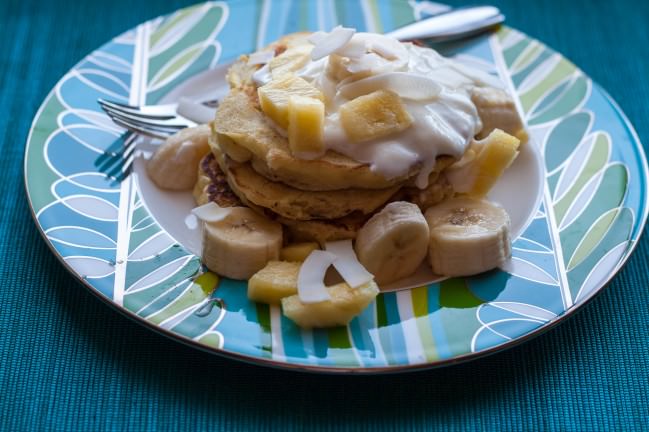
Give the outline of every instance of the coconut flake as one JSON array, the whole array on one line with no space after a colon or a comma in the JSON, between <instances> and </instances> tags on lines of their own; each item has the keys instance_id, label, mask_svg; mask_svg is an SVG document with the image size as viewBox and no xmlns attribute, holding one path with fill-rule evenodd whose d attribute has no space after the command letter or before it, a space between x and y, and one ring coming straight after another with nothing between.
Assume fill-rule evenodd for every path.
<instances>
[{"instance_id":1,"label":"coconut flake","mask_svg":"<svg viewBox=\"0 0 649 432\"><path fill-rule=\"evenodd\" d=\"M333 254L338 258L332 263L336 269L350 287L356 288L369 282L375 278L370 272L369 273L359 261L353 248L351 240L340 240L342 241L329 242L325 244L326 251Z\"/></svg>"},{"instance_id":2,"label":"coconut flake","mask_svg":"<svg viewBox=\"0 0 649 432\"><path fill-rule=\"evenodd\" d=\"M205 124L211 122L215 116L215 108L211 108L201 104L192 101L186 98L180 98L176 111L179 114L199 124Z\"/></svg>"},{"instance_id":3,"label":"coconut flake","mask_svg":"<svg viewBox=\"0 0 649 432\"><path fill-rule=\"evenodd\" d=\"M366 38L360 37L362 35L357 33L351 39L348 43L336 51L336 53L344 57L347 57L351 59L358 59L367 53L368 50Z\"/></svg>"},{"instance_id":4,"label":"coconut flake","mask_svg":"<svg viewBox=\"0 0 649 432\"><path fill-rule=\"evenodd\" d=\"M253 73L252 80L258 85L256 86L261 86L266 84L272 80L272 75L270 69L269 64L266 64Z\"/></svg>"},{"instance_id":5,"label":"coconut flake","mask_svg":"<svg viewBox=\"0 0 649 432\"><path fill-rule=\"evenodd\" d=\"M218 206L215 202L210 202L203 205L192 209L191 213L201 220L208 223L215 222L222 220L231 212L231 208L226 208Z\"/></svg>"},{"instance_id":6,"label":"coconut flake","mask_svg":"<svg viewBox=\"0 0 649 432\"><path fill-rule=\"evenodd\" d=\"M378 55L374 53L368 53L363 55L359 58L355 59L349 63L346 67L347 71L353 74L364 72L369 72L376 73L386 68L386 63L390 63L385 60L385 59Z\"/></svg>"},{"instance_id":7,"label":"coconut flake","mask_svg":"<svg viewBox=\"0 0 649 432\"><path fill-rule=\"evenodd\" d=\"M265 64L269 62L274 56L274 51L260 51L254 53L249 56L248 60L248 64L251 65Z\"/></svg>"},{"instance_id":8,"label":"coconut flake","mask_svg":"<svg viewBox=\"0 0 649 432\"><path fill-rule=\"evenodd\" d=\"M442 90L440 84L430 78L416 74L404 72L392 72L374 76L359 80L343 85L340 89L340 94L349 99L353 99L359 96L367 94L380 89L385 89L393 91L405 99L418 100L428 100L436 98Z\"/></svg>"},{"instance_id":9,"label":"coconut flake","mask_svg":"<svg viewBox=\"0 0 649 432\"><path fill-rule=\"evenodd\" d=\"M312 34L307 40L314 45L318 44L321 41L327 36L327 33L323 31L317 31Z\"/></svg>"},{"instance_id":10,"label":"coconut flake","mask_svg":"<svg viewBox=\"0 0 649 432\"><path fill-rule=\"evenodd\" d=\"M368 45L368 49L378 54L384 58L389 60L393 60L402 59L407 56L407 52L400 42L384 36L380 39L370 39Z\"/></svg>"},{"instance_id":11,"label":"coconut flake","mask_svg":"<svg viewBox=\"0 0 649 432\"><path fill-rule=\"evenodd\" d=\"M465 76L473 81L477 84L483 86L489 86L497 88L503 88L503 83L499 78L484 71L476 68L472 68L453 60L448 60L449 66L457 72Z\"/></svg>"},{"instance_id":12,"label":"coconut flake","mask_svg":"<svg viewBox=\"0 0 649 432\"><path fill-rule=\"evenodd\" d=\"M328 300L331 298L324 284L324 278L327 270L337 258L335 255L329 252L318 250L313 250L300 267L297 284L299 298L302 303L316 303Z\"/></svg>"},{"instance_id":13,"label":"coconut flake","mask_svg":"<svg viewBox=\"0 0 649 432\"><path fill-rule=\"evenodd\" d=\"M351 28L346 28L341 26L337 26L329 33L321 37L320 36L316 37L317 42L311 54L312 60L318 60L333 53L347 44L351 39L355 32L355 29Z\"/></svg>"},{"instance_id":14,"label":"coconut flake","mask_svg":"<svg viewBox=\"0 0 649 432\"><path fill-rule=\"evenodd\" d=\"M388 36L371 33L356 33L345 46L336 51L337 54L354 59L358 59L368 52L372 52L377 54L384 59L392 61L397 60L405 61L408 57L408 52L401 42Z\"/></svg>"}]
</instances>

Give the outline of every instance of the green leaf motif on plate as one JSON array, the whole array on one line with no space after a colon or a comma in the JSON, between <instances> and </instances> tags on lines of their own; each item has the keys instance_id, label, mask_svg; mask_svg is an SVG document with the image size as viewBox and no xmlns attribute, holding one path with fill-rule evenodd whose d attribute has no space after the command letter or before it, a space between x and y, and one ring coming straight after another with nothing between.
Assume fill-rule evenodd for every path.
<instances>
[{"instance_id":1,"label":"green leaf motif on plate","mask_svg":"<svg viewBox=\"0 0 649 432\"><path fill-rule=\"evenodd\" d=\"M560 237L564 255L565 264L568 265L570 258L577 248L586 234L591 228L605 213L620 206L624 198L626 191L628 179L628 173L626 168L623 164L615 163L608 166L604 172L600 183L596 191L591 200L583 205L581 213L574 221L560 232Z\"/></svg>"},{"instance_id":2,"label":"green leaf motif on plate","mask_svg":"<svg viewBox=\"0 0 649 432\"><path fill-rule=\"evenodd\" d=\"M583 255L580 253L581 244L572 256L582 261L575 263L568 274L571 292L576 301L592 290L594 286L601 284L611 276L610 269L612 265L618 264L623 256L628 253L630 246L634 243L630 239L635 219L633 212L628 208L613 209L614 217L608 228L604 227L592 233L592 237L582 243L584 251Z\"/></svg>"},{"instance_id":3,"label":"green leaf motif on plate","mask_svg":"<svg viewBox=\"0 0 649 432\"><path fill-rule=\"evenodd\" d=\"M216 348L223 348L223 337L220 333L216 332L210 332L196 340L204 345Z\"/></svg>"},{"instance_id":4,"label":"green leaf motif on plate","mask_svg":"<svg viewBox=\"0 0 649 432\"><path fill-rule=\"evenodd\" d=\"M568 158L579 144L590 128L592 121L592 115L587 112L579 112L563 118L550 132L546 141L544 152L544 156L547 172L551 173L563 164Z\"/></svg>"},{"instance_id":5,"label":"green leaf motif on plate","mask_svg":"<svg viewBox=\"0 0 649 432\"><path fill-rule=\"evenodd\" d=\"M565 85L559 87L560 91L550 93L549 95L542 99L537 108L530 113L529 125L542 124L548 122L568 114L581 105L589 91L590 81L582 76L576 78L565 82Z\"/></svg>"},{"instance_id":6,"label":"green leaf motif on plate","mask_svg":"<svg viewBox=\"0 0 649 432\"><path fill-rule=\"evenodd\" d=\"M163 24L161 28L164 33L170 35L170 39L162 50L158 52L153 52L154 56L150 57L148 75L150 83L155 82L155 77L171 63L182 53L188 50L188 47L192 47L198 45L208 45L213 42L224 15L223 10L223 6L210 6L207 12L204 4L187 13L183 18L178 20L170 27ZM150 38L150 45L156 46L152 41L159 41L158 32L154 30Z\"/></svg>"},{"instance_id":7,"label":"green leaf motif on plate","mask_svg":"<svg viewBox=\"0 0 649 432\"><path fill-rule=\"evenodd\" d=\"M152 34L150 40L150 50L153 52L158 51L161 45L167 45L160 42L166 40L165 37L170 35L175 39L174 32L181 23L196 13L202 7L199 5L182 9L164 19L158 27Z\"/></svg>"},{"instance_id":8,"label":"green leaf motif on plate","mask_svg":"<svg viewBox=\"0 0 649 432\"><path fill-rule=\"evenodd\" d=\"M532 40L526 47L524 52L519 54L518 56L510 67L512 71L512 78L520 71L532 65L535 60L541 58L539 57L544 48L540 44Z\"/></svg>"},{"instance_id":9,"label":"green leaf motif on plate","mask_svg":"<svg viewBox=\"0 0 649 432\"><path fill-rule=\"evenodd\" d=\"M574 166L570 163L563 172L556 192L563 192L559 197L555 197L555 202L554 209L557 222L561 228L564 224L564 218L571 208L585 201L582 196L588 193L588 188L589 182L594 183L609 159L611 150L610 143L608 136L602 133L597 133L592 139L593 144L589 146L590 153L583 160L579 160L573 165L581 164L581 168L570 169ZM562 187L565 183L569 183L569 186Z\"/></svg>"},{"instance_id":10,"label":"green leaf motif on plate","mask_svg":"<svg viewBox=\"0 0 649 432\"><path fill-rule=\"evenodd\" d=\"M198 72L214 66L218 62L221 52L221 47L216 37L225 23L228 5L224 3L204 3L204 4L181 11L168 20L159 22L150 37L149 42L151 49L148 67L148 90L147 101L154 103L185 79Z\"/></svg>"},{"instance_id":11,"label":"green leaf motif on plate","mask_svg":"<svg viewBox=\"0 0 649 432\"><path fill-rule=\"evenodd\" d=\"M440 295L439 302L440 306L450 308L473 308L478 306L484 302L484 301L475 296L471 291L466 280L462 278L453 278L440 282Z\"/></svg>"},{"instance_id":12,"label":"green leaf motif on plate","mask_svg":"<svg viewBox=\"0 0 649 432\"><path fill-rule=\"evenodd\" d=\"M201 45L195 45L177 54L177 56L169 60L158 72L151 82L150 86L152 90L160 87L170 80L170 78L177 74L178 72L183 70L189 63L199 56L199 55L203 50Z\"/></svg>"},{"instance_id":13,"label":"green leaf motif on plate","mask_svg":"<svg viewBox=\"0 0 649 432\"><path fill-rule=\"evenodd\" d=\"M547 211L552 213L555 235L562 250L563 262L557 263L566 276L567 285L573 303L590 288L585 285L598 283L595 270L585 269L607 258L606 253L614 248L623 254L632 232L634 220L629 209L623 207L629 186L629 170L624 164L614 159L614 144L608 131L592 129L596 114L586 109L593 89L592 81L567 60L547 48L511 29L501 40L504 47L503 56L518 95L530 129L542 146L546 169L546 186L549 192L546 196Z\"/></svg>"},{"instance_id":14,"label":"green leaf motif on plate","mask_svg":"<svg viewBox=\"0 0 649 432\"><path fill-rule=\"evenodd\" d=\"M515 63L523 54L526 48L530 45L531 41L526 38L520 40L512 46L507 48L503 52L503 56L507 66L511 68Z\"/></svg>"},{"instance_id":15,"label":"green leaf motif on plate","mask_svg":"<svg viewBox=\"0 0 649 432\"><path fill-rule=\"evenodd\" d=\"M574 252L570 258L567 267L568 272L585 260L593 250L601 241L608 231L611 225L620 211L618 208L610 210L602 215L588 230L582 239Z\"/></svg>"},{"instance_id":16,"label":"green leaf motif on plate","mask_svg":"<svg viewBox=\"0 0 649 432\"><path fill-rule=\"evenodd\" d=\"M524 91L520 96L520 100L522 104L523 108L526 113L530 113L533 107L543 101L543 97L551 91L565 79L571 76L576 71L576 67L571 63L564 59L560 59L549 72L543 75L542 79L529 89Z\"/></svg>"},{"instance_id":17,"label":"green leaf motif on plate","mask_svg":"<svg viewBox=\"0 0 649 432\"><path fill-rule=\"evenodd\" d=\"M219 280L218 276L210 272L207 272L198 277L183 294L177 297L163 309L159 312L147 318L151 322L159 324L183 311L185 311L202 303L217 287Z\"/></svg>"}]
</instances>

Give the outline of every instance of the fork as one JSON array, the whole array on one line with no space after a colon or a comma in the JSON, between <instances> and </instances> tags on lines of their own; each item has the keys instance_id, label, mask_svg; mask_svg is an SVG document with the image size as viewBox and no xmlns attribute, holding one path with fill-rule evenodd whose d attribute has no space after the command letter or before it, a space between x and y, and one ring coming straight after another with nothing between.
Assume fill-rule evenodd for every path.
<instances>
[{"instance_id":1,"label":"fork","mask_svg":"<svg viewBox=\"0 0 649 432\"><path fill-rule=\"evenodd\" d=\"M146 106L134 106L112 101L100 99L97 101L114 123L128 130L115 140L95 161L94 166L108 178L114 180L113 185L120 183L130 175L135 157L135 151L138 135L143 135L154 138L163 139L184 128L194 126L199 123L206 123L212 118L214 113L213 109L219 105L217 100L206 101L199 105L182 99L178 104L152 105ZM191 110L196 114L190 119L176 113L180 111L186 112ZM183 103L189 108L182 108Z\"/></svg>"},{"instance_id":2,"label":"fork","mask_svg":"<svg viewBox=\"0 0 649 432\"><path fill-rule=\"evenodd\" d=\"M214 109L219 105L217 100L206 101L200 104L182 98L178 104L151 105L135 106L102 99L98 99L99 105L116 124L135 133L155 138L164 139L182 129L194 126L199 123L208 123L214 115Z\"/></svg>"},{"instance_id":3,"label":"fork","mask_svg":"<svg viewBox=\"0 0 649 432\"><path fill-rule=\"evenodd\" d=\"M135 151L138 135L128 130L115 140L94 162L94 164L99 172L103 173L107 178L113 180L110 186L116 186L130 175L135 155Z\"/></svg>"}]
</instances>

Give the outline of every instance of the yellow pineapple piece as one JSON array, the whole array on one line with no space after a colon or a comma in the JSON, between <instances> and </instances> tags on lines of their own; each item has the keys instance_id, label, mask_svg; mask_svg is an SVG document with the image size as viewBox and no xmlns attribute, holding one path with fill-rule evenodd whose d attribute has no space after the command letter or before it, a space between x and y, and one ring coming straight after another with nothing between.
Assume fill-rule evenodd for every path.
<instances>
[{"instance_id":1,"label":"yellow pineapple piece","mask_svg":"<svg viewBox=\"0 0 649 432\"><path fill-rule=\"evenodd\" d=\"M521 129L515 133L514 134L515 137L518 138L521 144L527 143L529 140L529 136L528 132L524 129Z\"/></svg>"},{"instance_id":2,"label":"yellow pineapple piece","mask_svg":"<svg viewBox=\"0 0 649 432\"><path fill-rule=\"evenodd\" d=\"M358 97L346 103L340 107L340 117L342 125L348 137L355 142L362 142L378 138L404 130L412 124L413 120L397 94L388 90L379 90L372 93Z\"/></svg>"},{"instance_id":3,"label":"yellow pineapple piece","mask_svg":"<svg viewBox=\"0 0 649 432\"><path fill-rule=\"evenodd\" d=\"M297 243L291 244L281 249L280 254L280 259L285 261L298 262L303 262L309 255L312 251L320 249L318 243L314 242L305 242L301 243Z\"/></svg>"},{"instance_id":4,"label":"yellow pineapple piece","mask_svg":"<svg viewBox=\"0 0 649 432\"><path fill-rule=\"evenodd\" d=\"M248 282L248 289L247 293L249 299L258 302L272 304L279 304L280 300L285 297L290 296L297 293L297 283L298 275L301 263L297 262L279 261L269 261L266 266L251 277Z\"/></svg>"},{"instance_id":5,"label":"yellow pineapple piece","mask_svg":"<svg viewBox=\"0 0 649 432\"><path fill-rule=\"evenodd\" d=\"M353 318L359 314L375 299L379 292L378 286L372 281L353 289L343 282L326 288L332 298L323 302L304 304L300 300L297 294L281 299L284 314L302 328L320 328L347 325Z\"/></svg>"},{"instance_id":6,"label":"yellow pineapple piece","mask_svg":"<svg viewBox=\"0 0 649 432\"><path fill-rule=\"evenodd\" d=\"M310 60L311 51L313 50L313 46L309 44L307 45L298 45L288 49L278 56L274 57L269 63L269 68L273 77L276 78L288 73L292 73L297 71L306 65Z\"/></svg>"},{"instance_id":7,"label":"yellow pineapple piece","mask_svg":"<svg viewBox=\"0 0 649 432\"><path fill-rule=\"evenodd\" d=\"M518 154L518 150L520 143L519 139L499 129L494 129L486 138L478 143L480 146L475 158L471 164L473 165L471 169L475 174L472 186L468 193L469 196L480 197L485 196L503 173L506 168L510 166Z\"/></svg>"},{"instance_id":8,"label":"yellow pineapple piece","mask_svg":"<svg viewBox=\"0 0 649 432\"><path fill-rule=\"evenodd\" d=\"M350 62L350 59L334 53L329 55L326 68L326 73L333 79L337 81L341 81L353 75L347 70L347 68Z\"/></svg>"},{"instance_id":9,"label":"yellow pineapple piece","mask_svg":"<svg viewBox=\"0 0 649 432\"><path fill-rule=\"evenodd\" d=\"M288 129L288 104L290 96L301 96L314 98L323 101L323 96L321 91L303 79L294 75L286 74L258 88L258 93L262 111L277 124L284 129Z\"/></svg>"},{"instance_id":10,"label":"yellow pineapple piece","mask_svg":"<svg viewBox=\"0 0 649 432\"><path fill-rule=\"evenodd\" d=\"M288 104L288 137L289 147L292 154L298 157L313 158L321 155L325 152L324 143L324 128L325 108L323 102L315 98L300 96L290 96Z\"/></svg>"}]
</instances>

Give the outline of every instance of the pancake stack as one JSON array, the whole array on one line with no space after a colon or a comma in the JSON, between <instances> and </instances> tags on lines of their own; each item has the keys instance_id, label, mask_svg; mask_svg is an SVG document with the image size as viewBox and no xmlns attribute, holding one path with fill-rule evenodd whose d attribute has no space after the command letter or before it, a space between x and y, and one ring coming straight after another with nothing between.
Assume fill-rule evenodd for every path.
<instances>
[{"instance_id":1,"label":"pancake stack","mask_svg":"<svg viewBox=\"0 0 649 432\"><path fill-rule=\"evenodd\" d=\"M330 150L321 157L309 160L292 156L285 132L276 126L261 110L257 88L252 76L261 66L250 61L248 56L242 56L229 70L227 78L231 91L219 104L209 140L211 152L201 162L194 195L199 205L212 200L222 207L245 205L273 220L280 222L285 228L289 242L302 241L316 241L322 244L328 241L355 238L357 232L371 216L393 201L406 201L414 203L424 210L455 195L443 171L456 161L451 156L440 156L428 180L428 186L424 189L417 188L413 182L422 167L415 164L407 174L399 177L387 178L372 170L370 166ZM295 34L284 37L263 51L273 50L276 56L290 48L304 43L309 34Z\"/></svg>"},{"instance_id":2,"label":"pancake stack","mask_svg":"<svg viewBox=\"0 0 649 432\"><path fill-rule=\"evenodd\" d=\"M228 79L232 88L230 94L220 103L209 140L211 153L204 158L199 168L199 179L193 191L199 205L211 200L222 206L246 205L281 223L286 227L291 241L316 241L322 244L326 241L355 238L357 232L369 217L391 201L406 200L420 205L423 209L440 202L452 194L452 190L441 171L454 161L449 157L441 157L434 172L429 176L429 185L424 191L414 186L413 178L418 172L415 168L408 177L387 179L371 171L370 167L331 151L321 158L313 160L297 159L290 154L287 140L269 121L260 109L255 85L250 78L252 70L247 70L245 58L239 60L231 69Z\"/></svg>"}]
</instances>

